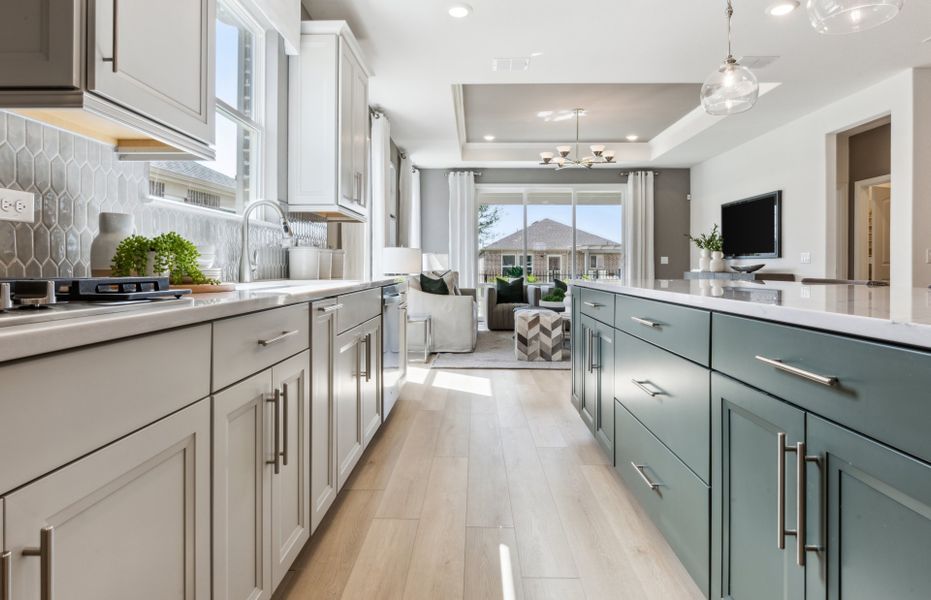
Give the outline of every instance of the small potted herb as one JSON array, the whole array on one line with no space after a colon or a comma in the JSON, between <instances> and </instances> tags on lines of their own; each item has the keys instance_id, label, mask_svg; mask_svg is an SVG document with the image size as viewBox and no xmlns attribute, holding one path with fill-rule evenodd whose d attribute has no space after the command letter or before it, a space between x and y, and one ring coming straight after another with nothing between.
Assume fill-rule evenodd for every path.
<instances>
[{"instance_id":1,"label":"small potted herb","mask_svg":"<svg viewBox=\"0 0 931 600\"><path fill-rule=\"evenodd\" d=\"M168 276L171 284L180 285L184 283L201 284L213 284L220 283L204 276L198 265L199 253L195 245L175 232L169 232L152 238L136 235L126 238L118 245L112 261L112 273L116 276Z\"/></svg>"}]
</instances>

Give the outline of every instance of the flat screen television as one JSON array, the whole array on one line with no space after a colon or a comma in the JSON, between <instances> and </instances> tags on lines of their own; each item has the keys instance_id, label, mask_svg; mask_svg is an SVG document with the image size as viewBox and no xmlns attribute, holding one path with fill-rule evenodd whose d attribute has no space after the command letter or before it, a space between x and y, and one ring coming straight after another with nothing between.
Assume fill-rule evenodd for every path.
<instances>
[{"instance_id":1,"label":"flat screen television","mask_svg":"<svg viewBox=\"0 0 931 600\"><path fill-rule=\"evenodd\" d=\"M726 258L781 258L781 207L782 191L777 191L721 205L721 232L723 239L723 252Z\"/></svg>"}]
</instances>

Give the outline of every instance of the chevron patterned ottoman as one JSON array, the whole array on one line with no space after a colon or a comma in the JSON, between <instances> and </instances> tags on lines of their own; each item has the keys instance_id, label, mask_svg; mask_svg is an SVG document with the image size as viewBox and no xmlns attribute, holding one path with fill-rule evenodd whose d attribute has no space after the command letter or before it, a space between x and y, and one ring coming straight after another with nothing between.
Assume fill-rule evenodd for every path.
<instances>
[{"instance_id":1,"label":"chevron patterned ottoman","mask_svg":"<svg viewBox=\"0 0 931 600\"><path fill-rule=\"evenodd\" d=\"M518 360L531 361L537 360L554 361L563 361L563 346L564 336L563 321L560 315L550 310L536 309L520 309L515 312L515 355Z\"/></svg>"}]
</instances>

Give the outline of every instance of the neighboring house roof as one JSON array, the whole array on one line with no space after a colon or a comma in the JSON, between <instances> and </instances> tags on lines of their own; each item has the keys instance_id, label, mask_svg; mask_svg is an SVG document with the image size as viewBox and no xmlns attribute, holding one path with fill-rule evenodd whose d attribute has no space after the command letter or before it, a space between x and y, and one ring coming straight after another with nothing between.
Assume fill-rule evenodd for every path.
<instances>
[{"instance_id":1,"label":"neighboring house roof","mask_svg":"<svg viewBox=\"0 0 931 600\"><path fill-rule=\"evenodd\" d=\"M526 230L528 251L533 251L538 245L548 250L570 250L572 245L572 227L548 218L531 223ZM576 234L576 244L578 248L597 247L608 249L621 249L620 243L577 229ZM523 243L523 231L518 231L491 243L481 250L485 251L508 250L521 250Z\"/></svg>"},{"instance_id":2,"label":"neighboring house roof","mask_svg":"<svg viewBox=\"0 0 931 600\"><path fill-rule=\"evenodd\" d=\"M166 171L183 177L201 181L205 181L217 186L228 189L235 194L237 184L236 180L203 165L195 161L159 161L151 163L151 167L162 171Z\"/></svg>"}]
</instances>

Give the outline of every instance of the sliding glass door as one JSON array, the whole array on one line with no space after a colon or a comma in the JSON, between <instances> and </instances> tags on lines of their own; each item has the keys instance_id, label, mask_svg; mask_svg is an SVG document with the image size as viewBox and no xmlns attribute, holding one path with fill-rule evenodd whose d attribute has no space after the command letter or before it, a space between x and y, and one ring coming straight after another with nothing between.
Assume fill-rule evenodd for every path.
<instances>
[{"instance_id":1,"label":"sliding glass door","mask_svg":"<svg viewBox=\"0 0 931 600\"><path fill-rule=\"evenodd\" d=\"M620 194L616 193L591 191L583 191L576 194L575 209L576 236L575 249L575 277L591 279L618 279L622 276L623 268L622 236L623 228L623 213Z\"/></svg>"},{"instance_id":2,"label":"sliding glass door","mask_svg":"<svg viewBox=\"0 0 931 600\"><path fill-rule=\"evenodd\" d=\"M537 282L551 282L555 279L567 280L571 277L573 225L572 193L564 191L535 191L526 193L526 247L533 269L527 273Z\"/></svg>"}]
</instances>

